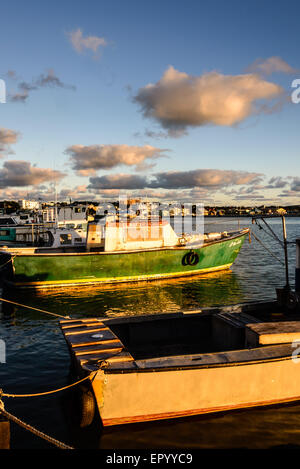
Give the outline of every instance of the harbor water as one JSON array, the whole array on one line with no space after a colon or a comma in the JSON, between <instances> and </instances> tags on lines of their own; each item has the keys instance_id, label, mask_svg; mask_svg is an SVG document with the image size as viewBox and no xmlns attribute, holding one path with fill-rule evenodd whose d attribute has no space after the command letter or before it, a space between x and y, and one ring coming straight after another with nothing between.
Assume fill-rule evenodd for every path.
<instances>
[{"instance_id":1,"label":"harbor water","mask_svg":"<svg viewBox=\"0 0 300 469\"><path fill-rule=\"evenodd\" d=\"M205 231L228 231L249 226L268 250L253 237L250 243L246 240L238 257L231 269L223 272L186 278L113 286L96 286L38 291L10 292L10 298L19 303L74 318L99 317L111 317L168 313L205 307L275 299L276 289L285 286L285 268L273 255L284 261L284 253L280 244L273 238L263 222L259 222L263 229L251 224L251 218L220 218L205 219ZM231 448L273 448L300 447L300 404L259 409L251 409L215 415L124 426L102 430L100 424L84 429L76 425L70 390L40 397L4 398L5 408L20 419L48 435L76 448L105 449L179 448L183 449L204 448L216 449ZM0 363L0 387L6 394L33 394L60 388L70 383L70 355L56 317L37 311L0 303L0 338L5 344L5 363ZM11 449L50 449L55 447L12 422L11 427ZM300 218L286 218L288 241L293 241L300 236ZM288 244L288 255L291 287L294 285L295 257L295 243ZM274 231L282 240L282 224L280 218L274 218L267 221Z\"/></svg>"}]
</instances>

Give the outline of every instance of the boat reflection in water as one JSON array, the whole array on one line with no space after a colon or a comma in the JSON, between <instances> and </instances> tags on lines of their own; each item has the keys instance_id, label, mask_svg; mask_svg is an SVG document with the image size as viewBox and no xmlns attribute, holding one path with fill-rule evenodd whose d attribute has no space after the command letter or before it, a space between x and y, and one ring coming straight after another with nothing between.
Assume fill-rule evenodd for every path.
<instances>
[{"instance_id":1,"label":"boat reflection in water","mask_svg":"<svg viewBox=\"0 0 300 469\"><path fill-rule=\"evenodd\" d=\"M207 416L197 416L180 420L153 422L145 424L134 424L126 427L126 431L121 427L108 427L98 433L92 432L87 429L81 433L81 446L90 447L92 442L94 448L109 449L126 449L183 448L186 455L188 448L193 449L201 448L206 449L247 449L281 449L300 449L298 428L299 424L300 404L296 404L277 407L235 411Z\"/></svg>"},{"instance_id":2,"label":"boat reflection in water","mask_svg":"<svg viewBox=\"0 0 300 469\"><path fill-rule=\"evenodd\" d=\"M52 288L48 290L39 289L26 291L26 303L24 299L24 293L15 289L6 288L3 293L4 298L38 308L51 311L58 311L62 315L69 315L74 318L102 316L111 317L152 314L158 314L174 312L184 309L199 309L201 305L210 306L225 304L231 304L236 301L243 302L244 294L238 276L230 270L226 271L177 279L160 280L149 282L141 282L133 284L101 285L60 288ZM12 313L17 306L3 303L3 310ZM30 310L27 310L26 315L31 315Z\"/></svg>"}]
</instances>

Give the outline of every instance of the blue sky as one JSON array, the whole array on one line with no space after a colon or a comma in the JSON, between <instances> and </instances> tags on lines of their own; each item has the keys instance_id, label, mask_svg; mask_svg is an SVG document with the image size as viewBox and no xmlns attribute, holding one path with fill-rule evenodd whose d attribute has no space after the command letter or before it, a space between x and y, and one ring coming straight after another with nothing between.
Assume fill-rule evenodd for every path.
<instances>
[{"instance_id":1,"label":"blue sky","mask_svg":"<svg viewBox=\"0 0 300 469\"><path fill-rule=\"evenodd\" d=\"M203 203L268 203L285 204L300 203L299 138L300 106L290 102L291 82L300 77L300 68L298 46L300 4L295 1L218 1L211 3L198 0L176 1L67 1L12 1L1 7L0 51L0 79L5 80L7 92L6 104L0 104L0 199L28 197L47 199L53 197L53 183L56 179L59 198L86 199L116 198L119 190L166 199L200 198ZM166 77L167 70L172 71L172 80ZM241 114L235 106L244 106Z\"/></svg>"}]
</instances>

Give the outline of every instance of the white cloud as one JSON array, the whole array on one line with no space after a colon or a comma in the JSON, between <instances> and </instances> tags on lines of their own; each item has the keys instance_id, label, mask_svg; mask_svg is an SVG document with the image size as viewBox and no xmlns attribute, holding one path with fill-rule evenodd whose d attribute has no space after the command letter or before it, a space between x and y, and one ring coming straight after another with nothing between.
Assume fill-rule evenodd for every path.
<instances>
[{"instance_id":1,"label":"white cloud","mask_svg":"<svg viewBox=\"0 0 300 469\"><path fill-rule=\"evenodd\" d=\"M99 53L99 48L106 47L108 43L103 37L93 36L88 36L84 37L81 29L79 27L77 30L69 32L67 34L72 45L76 52L81 53L85 50L92 50L95 54Z\"/></svg>"},{"instance_id":2,"label":"white cloud","mask_svg":"<svg viewBox=\"0 0 300 469\"><path fill-rule=\"evenodd\" d=\"M251 115L267 112L271 109L266 105L258 107L255 103L260 100L269 101L282 95L284 90L276 84L264 80L256 74L226 75L215 72L207 73L200 76L192 76L177 70L170 66L165 72L160 80L154 84L149 84L139 90L133 100L140 105L144 116L155 120L173 136L186 132L187 127L195 127L207 125L233 126L243 121Z\"/></svg>"},{"instance_id":3,"label":"white cloud","mask_svg":"<svg viewBox=\"0 0 300 469\"><path fill-rule=\"evenodd\" d=\"M38 185L44 182L49 182L62 179L66 175L59 171L55 170L39 168L35 166L32 166L30 162L26 161L13 160L4 162L3 166L0 170L0 188L16 187L29 186L33 186Z\"/></svg>"},{"instance_id":4,"label":"white cloud","mask_svg":"<svg viewBox=\"0 0 300 469\"><path fill-rule=\"evenodd\" d=\"M198 169L189 171L174 171L157 173L150 176L145 176L122 174L113 174L96 177L91 177L88 189L92 190L115 189L127 189L129 190L149 188L156 188L173 190L198 188L216 190L229 186L255 184L261 180L263 174L247 172L211 169Z\"/></svg>"},{"instance_id":5,"label":"white cloud","mask_svg":"<svg viewBox=\"0 0 300 469\"><path fill-rule=\"evenodd\" d=\"M35 90L46 87L52 87L50 88L58 87L62 88L75 90L74 86L63 83L56 75L53 69L49 69L46 73L40 74L37 78L32 80L30 83L25 81L21 81L18 85L19 91L14 93L9 96L10 101L15 102L25 102L28 98L30 93Z\"/></svg>"},{"instance_id":6,"label":"white cloud","mask_svg":"<svg viewBox=\"0 0 300 469\"><path fill-rule=\"evenodd\" d=\"M292 67L280 57L274 56L264 60L262 59L257 59L254 63L247 68L247 71L253 73L259 73L263 75L269 75L273 73L278 72L289 74L292 74L298 72L298 70Z\"/></svg>"},{"instance_id":7,"label":"white cloud","mask_svg":"<svg viewBox=\"0 0 300 469\"><path fill-rule=\"evenodd\" d=\"M10 145L16 143L19 137L19 133L13 130L4 128L0 128L0 159L8 154L12 154L15 153L11 150Z\"/></svg>"},{"instance_id":8,"label":"white cloud","mask_svg":"<svg viewBox=\"0 0 300 469\"><path fill-rule=\"evenodd\" d=\"M70 155L70 159L73 166L73 169L83 176L95 174L96 171L102 169L110 169L121 165L128 166L134 166L138 170L144 170L149 168L148 162L164 156L165 149L160 149L149 145L141 146L132 146L124 144L92 145L86 146L77 144L69 147L65 150L66 154Z\"/></svg>"}]
</instances>

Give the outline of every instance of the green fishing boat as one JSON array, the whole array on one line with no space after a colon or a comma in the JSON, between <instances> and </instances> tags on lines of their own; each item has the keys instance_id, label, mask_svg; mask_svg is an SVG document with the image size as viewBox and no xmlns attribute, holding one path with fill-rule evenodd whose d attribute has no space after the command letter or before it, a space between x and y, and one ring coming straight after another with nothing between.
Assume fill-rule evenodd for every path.
<instances>
[{"instance_id":1,"label":"green fishing boat","mask_svg":"<svg viewBox=\"0 0 300 469\"><path fill-rule=\"evenodd\" d=\"M45 288L62 286L107 283L132 282L195 275L229 269L236 258L250 229L239 230L234 232L212 233L178 237L169 222L159 221L151 224L147 221L135 223L108 222L100 223L89 223L86 247L64 246L56 248L8 248L0 250L0 263L4 282L9 286L20 287Z\"/></svg>"}]
</instances>

